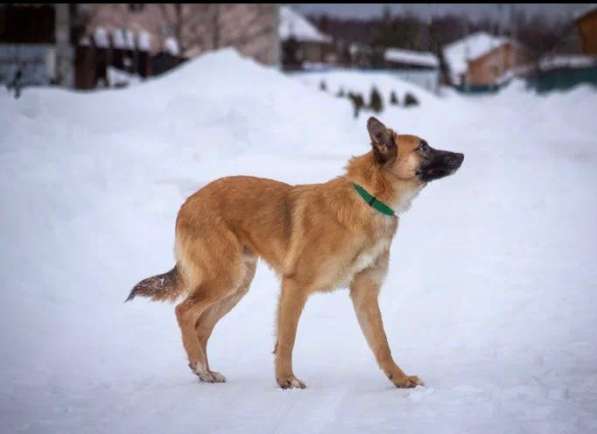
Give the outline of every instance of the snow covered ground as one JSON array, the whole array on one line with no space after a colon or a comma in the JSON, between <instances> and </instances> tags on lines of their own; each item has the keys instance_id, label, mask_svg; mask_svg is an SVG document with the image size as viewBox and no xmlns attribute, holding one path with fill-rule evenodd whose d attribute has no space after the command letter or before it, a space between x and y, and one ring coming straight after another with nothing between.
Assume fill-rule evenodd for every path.
<instances>
[{"instance_id":1,"label":"snow covered ground","mask_svg":"<svg viewBox=\"0 0 597 434\"><path fill-rule=\"evenodd\" d=\"M538 97L514 85L496 96L465 98L453 94L440 99L429 95L417 109L389 108L379 117L399 131L420 134L433 146L466 153L464 165L456 175L428 186L405 215L392 249L391 270L381 295L381 307L394 357L406 372L421 376L428 385L410 390L395 389L378 369L358 327L346 290L312 297L301 320L294 357L296 373L310 388L285 392L276 387L273 373L274 313L279 284L263 263L248 295L218 326L210 343L210 364L229 378L226 384L202 384L188 371L172 306L140 300L122 304L132 285L140 279L171 267L175 215L186 196L218 176L247 173L297 183L324 181L340 173L347 157L367 151L366 113L354 120L349 103L237 56L229 50L199 58L164 77L126 89L81 94L53 89L26 89L19 101L0 91L0 273L3 283L0 295L0 418L3 432L44 433L226 433L397 432L420 433L597 433L597 227L597 156L596 91L582 87L567 93Z\"/></svg>"}]
</instances>

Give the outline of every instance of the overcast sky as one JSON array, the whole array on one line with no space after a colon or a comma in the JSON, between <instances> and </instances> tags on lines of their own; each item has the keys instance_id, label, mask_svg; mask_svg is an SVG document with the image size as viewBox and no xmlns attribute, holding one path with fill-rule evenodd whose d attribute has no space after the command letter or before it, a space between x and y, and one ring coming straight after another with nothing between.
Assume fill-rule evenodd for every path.
<instances>
[{"instance_id":1,"label":"overcast sky","mask_svg":"<svg viewBox=\"0 0 597 434\"><path fill-rule=\"evenodd\" d=\"M428 17L432 15L442 15L448 13L465 14L476 20L486 17L499 18L501 13L502 19L506 19L510 12L510 7L519 10L523 10L530 15L539 14L547 18L556 18L560 17L571 18L575 12L585 9L588 4L498 4L400 4L387 4L393 13L411 12L422 17ZM291 4L298 10L304 14L315 13L327 13L338 17L349 18L368 18L381 15L385 4Z\"/></svg>"}]
</instances>

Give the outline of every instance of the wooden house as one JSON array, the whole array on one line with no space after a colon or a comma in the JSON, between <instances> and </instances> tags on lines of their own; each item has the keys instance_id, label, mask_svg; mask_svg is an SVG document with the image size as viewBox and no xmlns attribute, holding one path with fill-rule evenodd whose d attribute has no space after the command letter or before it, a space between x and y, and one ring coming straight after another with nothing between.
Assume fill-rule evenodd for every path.
<instances>
[{"instance_id":1,"label":"wooden house","mask_svg":"<svg viewBox=\"0 0 597 434\"><path fill-rule=\"evenodd\" d=\"M320 32L316 27L300 14L288 6L280 7L279 31L282 53L282 66L288 70L315 67L324 64L333 64L337 62L337 57L336 50L331 37Z\"/></svg>"},{"instance_id":2,"label":"wooden house","mask_svg":"<svg viewBox=\"0 0 597 434\"><path fill-rule=\"evenodd\" d=\"M529 64L527 50L514 40L506 37L497 37L484 32L477 32L446 46L443 51L449 72L449 82L459 89L464 90L479 91L499 88L503 84L515 75L517 70Z\"/></svg>"},{"instance_id":3,"label":"wooden house","mask_svg":"<svg viewBox=\"0 0 597 434\"><path fill-rule=\"evenodd\" d=\"M576 25L580 35L583 54L597 56L597 6L593 5L582 11L576 19Z\"/></svg>"}]
</instances>

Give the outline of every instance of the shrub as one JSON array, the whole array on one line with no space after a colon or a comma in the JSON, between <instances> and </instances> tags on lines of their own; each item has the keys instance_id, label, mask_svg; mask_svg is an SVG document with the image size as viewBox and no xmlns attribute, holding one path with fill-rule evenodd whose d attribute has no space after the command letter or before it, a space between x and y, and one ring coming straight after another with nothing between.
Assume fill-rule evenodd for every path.
<instances>
[{"instance_id":1,"label":"shrub","mask_svg":"<svg viewBox=\"0 0 597 434\"><path fill-rule=\"evenodd\" d=\"M323 80L321 80L320 85L320 90L325 91L323 92L327 91L327 87L325 81Z\"/></svg>"},{"instance_id":2,"label":"shrub","mask_svg":"<svg viewBox=\"0 0 597 434\"><path fill-rule=\"evenodd\" d=\"M349 98L353 105L354 115L355 119L358 115L360 111L364 106L365 105L363 96L360 94L358 94L351 92L348 93L348 98Z\"/></svg>"},{"instance_id":3,"label":"shrub","mask_svg":"<svg viewBox=\"0 0 597 434\"><path fill-rule=\"evenodd\" d=\"M407 92L404 99L404 106L407 107L411 106L415 106L419 105L419 101L418 100L414 95L409 92Z\"/></svg>"},{"instance_id":4,"label":"shrub","mask_svg":"<svg viewBox=\"0 0 597 434\"><path fill-rule=\"evenodd\" d=\"M369 108L373 111L377 113L379 113L384 110L383 109L383 103L381 95L375 86L371 89Z\"/></svg>"},{"instance_id":5,"label":"shrub","mask_svg":"<svg viewBox=\"0 0 597 434\"><path fill-rule=\"evenodd\" d=\"M395 92L396 91L391 91L390 97L389 101L391 105L399 105L398 97L397 96Z\"/></svg>"}]
</instances>

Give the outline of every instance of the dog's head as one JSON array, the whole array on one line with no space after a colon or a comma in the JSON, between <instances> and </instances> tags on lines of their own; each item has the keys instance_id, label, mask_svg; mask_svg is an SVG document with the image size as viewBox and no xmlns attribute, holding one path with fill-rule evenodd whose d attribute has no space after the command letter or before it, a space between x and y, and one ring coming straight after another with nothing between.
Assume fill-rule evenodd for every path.
<instances>
[{"instance_id":1,"label":"dog's head","mask_svg":"<svg viewBox=\"0 0 597 434\"><path fill-rule=\"evenodd\" d=\"M387 171L401 180L408 181L416 181L422 185L428 182L445 177L454 173L462 164L464 157L463 153L457 153L435 149L429 146L425 140L412 135L399 135L379 121L374 117L370 117L367 123L367 127L371 140L375 161Z\"/></svg>"}]
</instances>

